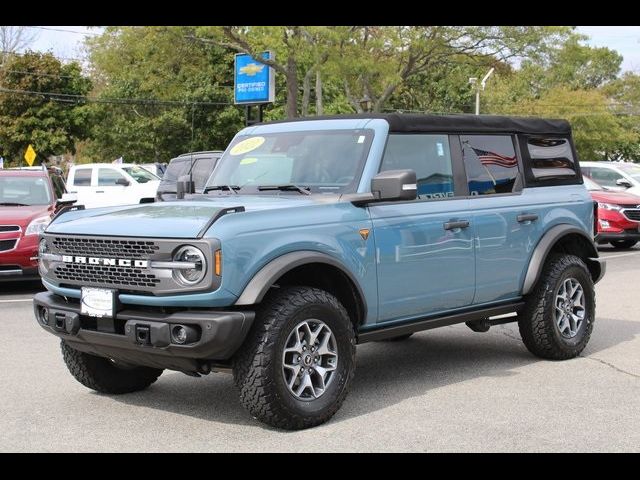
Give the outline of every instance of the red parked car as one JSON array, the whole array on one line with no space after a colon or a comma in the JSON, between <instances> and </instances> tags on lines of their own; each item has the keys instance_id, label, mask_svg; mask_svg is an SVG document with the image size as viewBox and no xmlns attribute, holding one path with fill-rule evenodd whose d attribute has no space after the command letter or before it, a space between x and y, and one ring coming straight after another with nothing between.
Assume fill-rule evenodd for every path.
<instances>
[{"instance_id":1,"label":"red parked car","mask_svg":"<svg viewBox=\"0 0 640 480\"><path fill-rule=\"evenodd\" d=\"M56 209L56 203L66 191L63 177L54 171L18 170L0 170L0 280L30 280L39 278L37 263L39 239L39 234L44 231Z\"/></svg>"},{"instance_id":2,"label":"red parked car","mask_svg":"<svg viewBox=\"0 0 640 480\"><path fill-rule=\"evenodd\" d=\"M588 177L583 175L585 185L590 192L592 197L598 204L598 222L595 240L598 244L609 243L616 248L630 248L640 241L640 197L626 192L607 190Z\"/></svg>"}]
</instances>

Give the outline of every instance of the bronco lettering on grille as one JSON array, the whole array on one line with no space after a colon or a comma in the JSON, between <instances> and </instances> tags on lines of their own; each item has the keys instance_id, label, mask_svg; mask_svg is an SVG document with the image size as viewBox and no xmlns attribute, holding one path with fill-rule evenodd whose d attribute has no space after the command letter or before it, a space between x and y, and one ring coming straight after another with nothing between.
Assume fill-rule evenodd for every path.
<instances>
[{"instance_id":1,"label":"bronco lettering on grille","mask_svg":"<svg viewBox=\"0 0 640 480\"><path fill-rule=\"evenodd\" d=\"M141 260L119 259L111 258L89 257L81 256L63 255L62 258L63 262L69 263L110 266L130 267L141 268L148 268L148 260Z\"/></svg>"}]
</instances>

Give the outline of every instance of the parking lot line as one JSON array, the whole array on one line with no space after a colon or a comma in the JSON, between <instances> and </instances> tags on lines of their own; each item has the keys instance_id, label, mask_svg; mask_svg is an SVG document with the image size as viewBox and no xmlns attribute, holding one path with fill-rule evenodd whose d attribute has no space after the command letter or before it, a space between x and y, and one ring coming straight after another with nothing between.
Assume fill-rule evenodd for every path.
<instances>
[{"instance_id":1,"label":"parking lot line","mask_svg":"<svg viewBox=\"0 0 640 480\"><path fill-rule=\"evenodd\" d=\"M633 252L618 254L614 255L602 256L602 258L607 259L616 258L634 255L640 253L640 251L635 251L637 252Z\"/></svg>"},{"instance_id":2,"label":"parking lot line","mask_svg":"<svg viewBox=\"0 0 640 480\"><path fill-rule=\"evenodd\" d=\"M0 303L7 303L24 302L31 302L34 300L31 298L27 299L14 299L0 300Z\"/></svg>"}]
</instances>

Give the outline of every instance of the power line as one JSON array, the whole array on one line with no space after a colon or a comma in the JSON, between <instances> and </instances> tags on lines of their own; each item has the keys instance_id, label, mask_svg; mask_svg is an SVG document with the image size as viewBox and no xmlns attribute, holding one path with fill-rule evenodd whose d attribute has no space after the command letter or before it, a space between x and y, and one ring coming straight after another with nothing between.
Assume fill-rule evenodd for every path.
<instances>
[{"instance_id":1,"label":"power line","mask_svg":"<svg viewBox=\"0 0 640 480\"><path fill-rule=\"evenodd\" d=\"M56 74L42 72L20 71L22 70L5 69L1 67L0 69L4 70L6 73L10 73L21 74L40 77L45 77L66 78L77 78L74 75Z\"/></svg>"},{"instance_id":2,"label":"power line","mask_svg":"<svg viewBox=\"0 0 640 480\"><path fill-rule=\"evenodd\" d=\"M93 36L100 35L100 33L94 32L84 32L73 30L54 28L39 26L26 26L26 28L38 29L42 30L53 31L64 32L78 34L88 36Z\"/></svg>"},{"instance_id":3,"label":"power line","mask_svg":"<svg viewBox=\"0 0 640 480\"><path fill-rule=\"evenodd\" d=\"M86 58L82 59L83 58L64 57L55 55L50 52L22 52L22 53L10 51L0 50L0 54L12 55L17 56L23 57L27 55L36 53L43 54L51 53L55 58L59 60L70 61L81 63L88 61Z\"/></svg>"},{"instance_id":4,"label":"power line","mask_svg":"<svg viewBox=\"0 0 640 480\"><path fill-rule=\"evenodd\" d=\"M83 102L94 103L128 104L151 105L184 106L222 106L233 105L233 102L212 102L190 101L164 100L158 100L138 98L90 98L83 95L49 92L44 92L24 90L10 89L0 87L0 93L8 93L37 96L41 96L56 101L63 101L65 98L67 103L71 103L75 99L77 103Z\"/></svg>"}]
</instances>

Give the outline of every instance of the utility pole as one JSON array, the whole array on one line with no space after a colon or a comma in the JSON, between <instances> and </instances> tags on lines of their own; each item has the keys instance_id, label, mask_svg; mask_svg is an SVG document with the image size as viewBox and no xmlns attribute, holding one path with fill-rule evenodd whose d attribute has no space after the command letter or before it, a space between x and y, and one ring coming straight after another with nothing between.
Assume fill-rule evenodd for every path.
<instances>
[{"instance_id":1,"label":"utility pole","mask_svg":"<svg viewBox=\"0 0 640 480\"><path fill-rule=\"evenodd\" d=\"M478 84L478 77L473 77L469 78L469 83L476 86L476 96L475 111L475 115L480 115L480 91L485 89L486 83L488 79L494 71L493 66Z\"/></svg>"}]
</instances>

